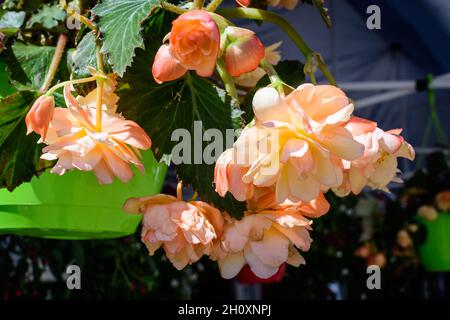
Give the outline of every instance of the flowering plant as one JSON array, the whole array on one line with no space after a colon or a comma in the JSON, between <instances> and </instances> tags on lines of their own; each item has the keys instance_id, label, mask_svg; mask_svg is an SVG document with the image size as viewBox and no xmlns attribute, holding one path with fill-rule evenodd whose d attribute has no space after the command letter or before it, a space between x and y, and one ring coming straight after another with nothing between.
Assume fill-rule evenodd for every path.
<instances>
[{"instance_id":1,"label":"flowering plant","mask_svg":"<svg viewBox=\"0 0 450 320\"><path fill-rule=\"evenodd\" d=\"M219 8L223 0L213 0L206 4L201 0L179 4L153 0L103 0L92 5L49 1L39 7L40 16L26 20L28 7L14 2L6 2L1 25L10 23L9 16L20 15L22 21L14 21L3 39L5 52L10 58L8 69L18 91L0 101L0 185L11 190L47 168L60 176L71 170L92 171L100 184L111 184L116 177L125 183L133 177L132 166L145 170L140 160L141 150L152 150L158 158L171 160L176 166L179 184L177 197L161 195L128 199L123 208L126 212L143 215L142 241L152 255L160 247L178 270L206 256L217 262L223 278L234 278L245 265L260 278L271 278L286 264L298 267L306 262L300 252L308 251L311 245L312 220L326 214L330 207L325 194L330 191L339 196L359 194L365 186L386 191L389 182L397 182L397 158L414 159L414 149L402 138L400 129L384 131L374 122L354 116L354 104L337 85L320 54L312 51L294 28L276 13L252 7L252 1L237 1L237 8ZM266 47L254 31L236 26L229 19L236 18L260 20L278 25L298 47L305 63L281 61L278 43ZM300 1L267 1L268 6L294 9ZM196 191L188 202L182 197L182 181ZM331 24L322 1L314 1L326 24ZM321 71L329 83L317 85L315 73ZM75 32L69 20L81 24ZM287 83L286 70L293 74ZM233 139L227 139L231 129ZM38 34L44 45L36 40Z\"/></svg>"}]
</instances>

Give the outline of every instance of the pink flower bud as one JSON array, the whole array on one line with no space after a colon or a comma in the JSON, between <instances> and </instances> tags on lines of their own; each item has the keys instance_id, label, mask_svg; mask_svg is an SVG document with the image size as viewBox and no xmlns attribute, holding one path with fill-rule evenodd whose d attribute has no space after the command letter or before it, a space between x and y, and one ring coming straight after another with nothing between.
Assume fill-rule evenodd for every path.
<instances>
[{"instance_id":1,"label":"pink flower bud","mask_svg":"<svg viewBox=\"0 0 450 320\"><path fill-rule=\"evenodd\" d=\"M55 106L54 97L52 96L43 95L38 98L34 103L28 113L25 119L27 128L27 134L29 134L33 131L41 135L43 140L45 140L47 133L48 128L53 117Z\"/></svg>"},{"instance_id":2,"label":"pink flower bud","mask_svg":"<svg viewBox=\"0 0 450 320\"><path fill-rule=\"evenodd\" d=\"M175 80L179 78L184 75L188 71L183 66L174 59L170 53L169 45L165 44L160 47L156 55L152 68L152 73L155 80L158 84L169 81Z\"/></svg>"},{"instance_id":3,"label":"pink flower bud","mask_svg":"<svg viewBox=\"0 0 450 320\"><path fill-rule=\"evenodd\" d=\"M256 118L263 123L267 121L277 120L282 121L289 121L289 114L287 105L284 102L275 88L269 87L265 87L260 89L255 93L252 104L253 104L253 110Z\"/></svg>"},{"instance_id":4,"label":"pink flower bud","mask_svg":"<svg viewBox=\"0 0 450 320\"><path fill-rule=\"evenodd\" d=\"M237 77L241 75L255 70L259 66L260 62L265 56L265 48L255 33L250 30L242 28L229 26L225 29L224 34L228 38L229 43L225 51L225 62L228 73L233 77Z\"/></svg>"}]
</instances>

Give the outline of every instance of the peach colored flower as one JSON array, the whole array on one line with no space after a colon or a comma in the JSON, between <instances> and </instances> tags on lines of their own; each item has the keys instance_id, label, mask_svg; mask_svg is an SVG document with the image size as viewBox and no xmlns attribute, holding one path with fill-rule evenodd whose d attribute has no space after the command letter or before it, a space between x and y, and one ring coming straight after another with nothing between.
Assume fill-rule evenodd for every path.
<instances>
[{"instance_id":1,"label":"peach colored flower","mask_svg":"<svg viewBox=\"0 0 450 320\"><path fill-rule=\"evenodd\" d=\"M282 264L287 263L297 267L306 262L297 250L308 251L311 243L309 232L311 223L296 210L267 210L252 214L247 213L245 217L239 221L228 218L220 244L216 245L211 257L213 260L217 260L222 277L229 279L235 277L244 265L248 264L252 272L260 278L266 279L276 274Z\"/></svg>"},{"instance_id":2,"label":"peach colored flower","mask_svg":"<svg viewBox=\"0 0 450 320\"><path fill-rule=\"evenodd\" d=\"M436 203L438 208L443 211L449 211L450 209L450 190L446 190L448 191L443 191L437 194L436 197Z\"/></svg>"},{"instance_id":3,"label":"peach colored flower","mask_svg":"<svg viewBox=\"0 0 450 320\"><path fill-rule=\"evenodd\" d=\"M438 213L434 207L432 206L426 205L422 205L424 206L419 207L417 214L421 217L429 221L433 221L438 218Z\"/></svg>"},{"instance_id":4,"label":"peach colored flower","mask_svg":"<svg viewBox=\"0 0 450 320\"><path fill-rule=\"evenodd\" d=\"M252 184L243 183L243 178L247 173L250 167L245 167L234 164L234 149L228 149L218 158L215 169L214 180L216 188L216 192L223 197L229 192L239 201L247 201L247 207L250 212L268 209L295 209L301 211L306 216L310 218L317 218L325 214L329 211L330 206L322 192L316 198L309 202L292 202L288 200L281 203L277 202L275 190L275 186L265 187L257 187Z\"/></svg>"},{"instance_id":5,"label":"peach colored flower","mask_svg":"<svg viewBox=\"0 0 450 320\"><path fill-rule=\"evenodd\" d=\"M266 73L260 66L253 71L245 73L234 79L236 84L243 87L250 88L254 87L266 74ZM277 49L281 46L282 42L278 42L265 48L265 58L269 63L273 65L277 65L281 59L280 53Z\"/></svg>"},{"instance_id":6,"label":"peach colored flower","mask_svg":"<svg viewBox=\"0 0 450 320\"><path fill-rule=\"evenodd\" d=\"M93 171L100 184L111 184L116 176L123 182L128 181L134 176L129 164L133 164L144 172L144 168L139 158L139 149L146 150L151 147L151 140L142 128L133 121L126 120L118 114L110 115L104 111L102 118L102 131L97 131L95 127L96 115L95 109L88 106L80 105L70 92L70 86L65 86L64 91L64 97L68 108L56 108L55 113L50 125L46 142L47 146L43 150L44 154L40 157L47 160L59 160L50 172L61 175L69 170L76 169L84 171Z\"/></svg>"},{"instance_id":7,"label":"peach colored flower","mask_svg":"<svg viewBox=\"0 0 450 320\"><path fill-rule=\"evenodd\" d=\"M299 202L294 202L287 200L281 203L277 202L275 189L275 185L271 187L255 187L253 196L247 200L247 209L251 212L255 212L267 209L278 210L283 210L285 209L301 211L303 215L309 218L318 218L327 213L330 209L330 205L323 194L324 193L319 193L318 197L308 202L301 201Z\"/></svg>"},{"instance_id":8,"label":"peach colored flower","mask_svg":"<svg viewBox=\"0 0 450 320\"><path fill-rule=\"evenodd\" d=\"M229 192L239 201L244 201L251 198L253 195L253 186L250 184L245 184L242 180L243 176L247 173L248 167L236 165L234 159L234 149L226 149L219 157L216 163L214 174L215 190L220 196L225 197L226 193Z\"/></svg>"},{"instance_id":9,"label":"peach colored flower","mask_svg":"<svg viewBox=\"0 0 450 320\"><path fill-rule=\"evenodd\" d=\"M153 76L158 83L174 80L180 77L188 70L195 70L199 76L208 77L212 75L214 71L219 52L220 40L220 35L218 27L207 11L203 10L192 10L179 16L172 24L172 28L169 39L169 48L163 45L156 56L152 70Z\"/></svg>"},{"instance_id":10,"label":"peach colored flower","mask_svg":"<svg viewBox=\"0 0 450 320\"><path fill-rule=\"evenodd\" d=\"M364 150L364 154L360 157L351 161L344 161L343 164L345 171L343 184L337 188L333 189L337 195L344 196L352 192L355 194L359 194L366 185L374 189L380 189L388 192L387 185L393 181L400 181L397 177L398 167L397 157L401 157L413 160L415 156L414 149L400 136L401 130L391 130L386 132L377 127L377 123L356 117L352 117L350 121L346 124L345 128L350 131L356 140L365 146Z\"/></svg>"},{"instance_id":11,"label":"peach colored flower","mask_svg":"<svg viewBox=\"0 0 450 320\"><path fill-rule=\"evenodd\" d=\"M257 70L261 60L265 57L265 50L264 46L254 32L248 29L231 26L228 26L224 31L222 36L227 38L227 45L225 50L224 57L226 68L229 74L234 77L238 77L243 74Z\"/></svg>"},{"instance_id":12,"label":"peach colored flower","mask_svg":"<svg viewBox=\"0 0 450 320\"><path fill-rule=\"evenodd\" d=\"M156 55L152 68L152 73L155 80L158 84L168 81L175 80L183 76L187 71L183 66L174 59L170 53L169 45L163 44L159 49Z\"/></svg>"},{"instance_id":13,"label":"peach colored flower","mask_svg":"<svg viewBox=\"0 0 450 320\"><path fill-rule=\"evenodd\" d=\"M27 128L27 135L34 131L38 134L41 135L43 140L45 140L50 123L54 113L55 107L54 97L52 96L42 95L36 100L32 106L27 114L25 119Z\"/></svg>"},{"instance_id":14,"label":"peach colored flower","mask_svg":"<svg viewBox=\"0 0 450 320\"><path fill-rule=\"evenodd\" d=\"M197 262L202 256L211 252L213 245L213 241L219 238L223 231L223 226L224 222L221 213L215 208L201 201L194 201L184 202L172 196L160 194L161 195L139 198L130 198L124 205L124 210L130 213L140 213L144 215L142 224L143 226L141 236L142 241L146 246L151 256L156 250L163 247L167 257L179 271L188 265Z\"/></svg>"},{"instance_id":15,"label":"peach colored flower","mask_svg":"<svg viewBox=\"0 0 450 320\"><path fill-rule=\"evenodd\" d=\"M316 198L320 192L341 185L343 180L343 173L342 160L353 160L361 156L364 150L364 146L355 140L350 132L343 125L349 120L353 110L353 106L343 92L334 86L315 86L311 84L303 84L285 98L279 97L273 89L269 88L258 91L255 95L253 102L255 116L257 120L253 128L243 132L234 146L239 152L246 153L247 139L254 139L255 132L250 131L260 130L269 131L265 136L273 138L269 148L261 147L256 161L252 161L249 171L243 178L243 182L260 187L265 186L276 185L276 199L280 203L288 199L293 202L304 201L308 202ZM262 139L266 144L268 139Z\"/></svg>"}]
</instances>

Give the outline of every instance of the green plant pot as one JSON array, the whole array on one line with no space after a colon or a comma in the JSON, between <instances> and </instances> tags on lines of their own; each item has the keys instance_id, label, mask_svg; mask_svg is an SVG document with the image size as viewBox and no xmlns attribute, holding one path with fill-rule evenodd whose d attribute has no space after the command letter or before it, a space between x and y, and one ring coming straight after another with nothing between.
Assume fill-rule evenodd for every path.
<instances>
[{"instance_id":1,"label":"green plant pot","mask_svg":"<svg viewBox=\"0 0 450 320\"><path fill-rule=\"evenodd\" d=\"M74 170L61 176L52 174L48 171L38 177L34 177L31 182L22 184L11 193L4 189L0 189L0 233L7 234L14 234L57 239L84 239L115 238L133 234L141 220L141 215L134 215L126 213L122 210L123 203L130 197L138 197L152 195L160 192L167 172L167 166L162 163L158 163L151 152L144 152L143 161L147 172L143 175L134 167L135 175L131 181L125 184L116 179L114 183L109 185L99 185L93 173Z\"/></svg>"},{"instance_id":2,"label":"green plant pot","mask_svg":"<svg viewBox=\"0 0 450 320\"><path fill-rule=\"evenodd\" d=\"M435 221L429 221L421 217L416 218L426 227L427 234L425 242L418 248L421 261L426 271L433 272L445 272L450 271L450 213L440 213Z\"/></svg>"}]
</instances>

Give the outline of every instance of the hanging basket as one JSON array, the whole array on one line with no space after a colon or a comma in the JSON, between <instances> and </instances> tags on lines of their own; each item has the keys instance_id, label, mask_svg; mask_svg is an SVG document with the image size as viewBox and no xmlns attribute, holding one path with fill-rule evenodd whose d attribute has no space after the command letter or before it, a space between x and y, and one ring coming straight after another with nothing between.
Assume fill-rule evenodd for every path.
<instances>
[{"instance_id":1,"label":"hanging basket","mask_svg":"<svg viewBox=\"0 0 450 320\"><path fill-rule=\"evenodd\" d=\"M162 163L158 163L151 152L145 152L142 157L146 172L142 174L137 169L133 168L135 174L132 180L125 184L116 179L114 183L109 185L99 185L93 173L74 170L61 176L47 172L38 177L34 177L31 182L22 184L12 192L8 192L5 188L0 190L0 234L13 234L56 239L100 239L121 237L134 233L141 220L141 215L130 215L121 210L126 198L152 195L160 192L167 172L167 166Z\"/></svg>"},{"instance_id":2,"label":"hanging basket","mask_svg":"<svg viewBox=\"0 0 450 320\"><path fill-rule=\"evenodd\" d=\"M440 213L436 219L432 221L427 220L419 217L418 220L425 226L427 233L426 240L419 248L419 253L422 264L427 272L445 272L450 271L450 213Z\"/></svg>"}]
</instances>

